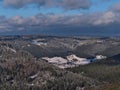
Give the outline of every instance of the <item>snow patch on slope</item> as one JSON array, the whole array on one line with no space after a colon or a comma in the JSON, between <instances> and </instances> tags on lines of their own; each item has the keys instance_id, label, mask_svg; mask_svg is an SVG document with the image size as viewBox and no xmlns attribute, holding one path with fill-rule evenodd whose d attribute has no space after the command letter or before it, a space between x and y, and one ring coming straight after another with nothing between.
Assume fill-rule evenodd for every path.
<instances>
[{"instance_id":1,"label":"snow patch on slope","mask_svg":"<svg viewBox=\"0 0 120 90\"><path fill-rule=\"evenodd\" d=\"M96 62L94 61L99 60L107 58L106 56L98 55L94 58L93 59L81 58L73 54L71 55L65 57L67 58L57 57L53 57L51 58L47 57L43 57L42 59L60 68L64 68L62 69L67 68L69 68L76 67L76 66L90 64L92 62Z\"/></svg>"},{"instance_id":2,"label":"snow patch on slope","mask_svg":"<svg viewBox=\"0 0 120 90\"><path fill-rule=\"evenodd\" d=\"M16 53L16 50L12 48L8 47L6 47L6 49L11 51L15 53Z\"/></svg>"}]
</instances>

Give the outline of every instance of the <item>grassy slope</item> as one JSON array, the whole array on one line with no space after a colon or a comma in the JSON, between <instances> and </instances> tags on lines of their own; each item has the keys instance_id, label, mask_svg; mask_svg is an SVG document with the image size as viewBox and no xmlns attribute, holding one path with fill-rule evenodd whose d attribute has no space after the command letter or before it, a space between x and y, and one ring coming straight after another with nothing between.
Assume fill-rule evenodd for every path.
<instances>
[{"instance_id":1,"label":"grassy slope","mask_svg":"<svg viewBox=\"0 0 120 90\"><path fill-rule=\"evenodd\" d=\"M75 73L83 74L85 76L93 78L101 82L108 83L109 85L104 84L106 85L105 87L107 88L104 90L120 90L120 64L117 63L118 61L115 62L115 60L111 59L106 59L108 60L104 60L93 63L88 65L76 67L74 68L70 68L66 70L69 70ZM114 62L114 65L113 63Z\"/></svg>"}]
</instances>

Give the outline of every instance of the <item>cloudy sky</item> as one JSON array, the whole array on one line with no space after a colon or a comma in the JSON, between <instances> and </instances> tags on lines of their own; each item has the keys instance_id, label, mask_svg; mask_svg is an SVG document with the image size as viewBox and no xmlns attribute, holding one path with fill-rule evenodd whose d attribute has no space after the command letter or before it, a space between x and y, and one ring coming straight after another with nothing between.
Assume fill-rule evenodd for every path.
<instances>
[{"instance_id":1,"label":"cloudy sky","mask_svg":"<svg viewBox=\"0 0 120 90\"><path fill-rule=\"evenodd\" d=\"M0 0L0 34L6 35L13 34L40 34L59 35L83 35L110 36L120 36L120 0Z\"/></svg>"}]
</instances>

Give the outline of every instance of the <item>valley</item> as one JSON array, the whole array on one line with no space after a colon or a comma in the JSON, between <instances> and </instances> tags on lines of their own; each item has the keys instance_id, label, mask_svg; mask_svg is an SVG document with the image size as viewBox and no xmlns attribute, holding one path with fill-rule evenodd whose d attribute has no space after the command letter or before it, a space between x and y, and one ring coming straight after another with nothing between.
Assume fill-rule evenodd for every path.
<instances>
[{"instance_id":1,"label":"valley","mask_svg":"<svg viewBox=\"0 0 120 90\"><path fill-rule=\"evenodd\" d=\"M25 36L1 36L0 39L0 80L1 84L0 85L0 89L6 88L4 89L7 90L15 90L19 88L21 90L31 90L29 89L36 90L38 89L43 90L54 90L52 89L59 90L57 89L68 90L119 90L120 86L119 88L120 82L119 84L120 77L119 79L120 71L120 39L117 37L63 37L49 36L31 35Z\"/></svg>"}]
</instances>

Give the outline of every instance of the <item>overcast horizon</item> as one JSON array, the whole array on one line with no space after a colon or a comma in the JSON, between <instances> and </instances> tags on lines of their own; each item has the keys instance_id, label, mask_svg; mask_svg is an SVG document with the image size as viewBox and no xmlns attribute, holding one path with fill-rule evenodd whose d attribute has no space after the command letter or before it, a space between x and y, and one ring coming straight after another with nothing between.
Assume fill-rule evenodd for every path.
<instances>
[{"instance_id":1,"label":"overcast horizon","mask_svg":"<svg viewBox=\"0 0 120 90\"><path fill-rule=\"evenodd\" d=\"M120 0L0 0L0 35L13 35L30 34L57 35L61 35L65 36L66 35L71 36L69 35L76 36L80 35L87 36L85 35L96 36L120 36Z\"/></svg>"}]
</instances>

